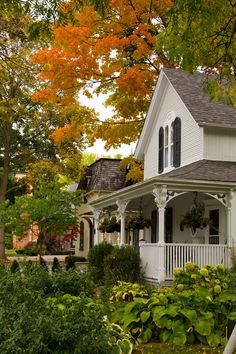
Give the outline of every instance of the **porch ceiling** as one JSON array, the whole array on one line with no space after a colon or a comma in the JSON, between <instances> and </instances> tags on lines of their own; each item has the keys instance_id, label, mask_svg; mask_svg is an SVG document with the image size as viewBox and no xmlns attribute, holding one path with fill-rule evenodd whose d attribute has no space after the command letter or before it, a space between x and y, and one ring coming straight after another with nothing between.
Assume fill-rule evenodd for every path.
<instances>
[{"instance_id":1,"label":"porch ceiling","mask_svg":"<svg viewBox=\"0 0 236 354\"><path fill-rule=\"evenodd\" d=\"M222 194L226 193L232 189L236 189L236 182L224 182L208 181L204 180L186 179L164 176L157 176L143 182L121 189L108 195L104 197L99 198L89 203L92 207L102 209L116 204L116 202L118 199L122 201L131 201L128 205L127 209L133 208L139 204L140 198L151 198L154 187L158 187L165 186L169 191L178 192L190 192L194 191L198 192L216 194Z\"/></svg>"}]
</instances>

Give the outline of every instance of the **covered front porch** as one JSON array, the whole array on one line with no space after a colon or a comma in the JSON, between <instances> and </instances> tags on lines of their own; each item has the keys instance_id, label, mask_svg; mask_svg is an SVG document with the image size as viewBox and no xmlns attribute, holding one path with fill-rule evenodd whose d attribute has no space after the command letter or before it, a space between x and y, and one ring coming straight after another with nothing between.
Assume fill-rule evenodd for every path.
<instances>
[{"instance_id":1,"label":"covered front porch","mask_svg":"<svg viewBox=\"0 0 236 354\"><path fill-rule=\"evenodd\" d=\"M95 225L95 244L99 243L99 227L100 219L104 210L108 210L116 213L120 222L120 228L119 245L130 244L136 246L133 233L127 232L126 223L130 213L135 211L141 214L145 219L150 220L150 227L145 227L139 234L138 240L142 267L148 280L155 282L160 282L173 279L173 269L178 268L184 268L187 261L197 264L201 267L206 264L223 264L228 267L230 263L230 255L234 242L234 236L236 232L236 221L233 217L236 213L236 194L232 183L225 184L213 182L181 180L174 178L165 178L156 177L138 184L128 187L96 200L91 203L94 209ZM195 197L200 205L204 205L204 219L206 223L194 229L185 224L181 226L184 216L193 206Z\"/></svg>"}]
</instances>

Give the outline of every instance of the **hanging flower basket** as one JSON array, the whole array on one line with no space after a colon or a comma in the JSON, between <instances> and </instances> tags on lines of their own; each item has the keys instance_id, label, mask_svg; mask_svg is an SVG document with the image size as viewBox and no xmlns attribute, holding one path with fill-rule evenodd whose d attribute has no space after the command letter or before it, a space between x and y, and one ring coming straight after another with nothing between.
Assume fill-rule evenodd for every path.
<instances>
[{"instance_id":1,"label":"hanging flower basket","mask_svg":"<svg viewBox=\"0 0 236 354\"><path fill-rule=\"evenodd\" d=\"M99 230L104 233L106 232L107 233L120 232L120 224L117 220L115 216L108 218L104 218L102 222L101 224L100 222Z\"/></svg>"},{"instance_id":2,"label":"hanging flower basket","mask_svg":"<svg viewBox=\"0 0 236 354\"><path fill-rule=\"evenodd\" d=\"M130 230L140 230L146 228L144 227L149 228L151 225L151 220L145 219L144 219L142 215L138 215L134 217L133 217L128 221L127 228Z\"/></svg>"},{"instance_id":3,"label":"hanging flower basket","mask_svg":"<svg viewBox=\"0 0 236 354\"><path fill-rule=\"evenodd\" d=\"M185 227L190 228L193 236L194 234L195 236L197 228L198 229L203 229L208 225L212 223L211 219L205 217L204 215L205 211L205 207L203 203L197 201L197 196L195 196L194 200L194 204L191 208L184 216L180 223L180 230L184 232Z\"/></svg>"}]
</instances>

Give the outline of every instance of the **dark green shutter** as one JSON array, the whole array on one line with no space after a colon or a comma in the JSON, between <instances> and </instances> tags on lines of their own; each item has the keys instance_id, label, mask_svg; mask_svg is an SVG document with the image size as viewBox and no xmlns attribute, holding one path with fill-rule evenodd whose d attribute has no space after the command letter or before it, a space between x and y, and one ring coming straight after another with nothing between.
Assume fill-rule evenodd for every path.
<instances>
[{"instance_id":1,"label":"dark green shutter","mask_svg":"<svg viewBox=\"0 0 236 354\"><path fill-rule=\"evenodd\" d=\"M159 132L159 153L158 168L158 172L161 173L163 172L164 154L164 131L163 127L160 127Z\"/></svg>"},{"instance_id":2,"label":"dark green shutter","mask_svg":"<svg viewBox=\"0 0 236 354\"><path fill-rule=\"evenodd\" d=\"M176 117L175 121L174 119L173 134L173 166L175 167L179 167L181 163L181 119L178 117Z\"/></svg>"}]
</instances>

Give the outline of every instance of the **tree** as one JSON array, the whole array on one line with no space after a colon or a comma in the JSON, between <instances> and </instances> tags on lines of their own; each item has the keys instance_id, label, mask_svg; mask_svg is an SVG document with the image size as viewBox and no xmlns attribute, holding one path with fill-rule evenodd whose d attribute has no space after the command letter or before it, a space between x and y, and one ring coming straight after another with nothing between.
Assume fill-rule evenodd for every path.
<instances>
[{"instance_id":1,"label":"tree","mask_svg":"<svg viewBox=\"0 0 236 354\"><path fill-rule=\"evenodd\" d=\"M74 1L68 3L64 10L65 14L73 9L73 21L66 24L55 26L53 32L54 38L50 47L40 51L34 56L34 60L42 66L41 79L45 81L45 87L33 97L37 100L56 102L63 106L75 105L78 94L82 92L90 98L92 94L109 93L106 104L114 107L115 114L112 118L98 124L92 136L98 138L103 138L106 142L106 147L118 146L122 143L129 143L136 140L143 123L154 85L161 66L172 66L171 62L164 52L160 53L155 53L156 35L166 27L166 15L169 8L172 4L171 0L116 0L111 2L104 13L89 5L80 6L79 10L73 8ZM65 137L70 135L71 129L76 132L72 122L66 125L69 135L64 129Z\"/></svg>"},{"instance_id":2,"label":"tree","mask_svg":"<svg viewBox=\"0 0 236 354\"><path fill-rule=\"evenodd\" d=\"M56 181L49 186L46 182L41 184L34 190L33 195L25 195L18 197L16 197L15 204L8 207L3 218L9 229L11 229L12 233L20 237L24 237L27 231L31 230L38 233L39 252L41 257L43 250L43 246L47 238L57 236L64 237L65 232L68 232L76 223L77 219L76 212L76 208L80 203L79 192L69 192L63 189L63 186Z\"/></svg>"},{"instance_id":3,"label":"tree","mask_svg":"<svg viewBox=\"0 0 236 354\"><path fill-rule=\"evenodd\" d=\"M1 1L0 26L0 198L1 208L5 207L4 201L6 200L9 187L9 177L20 171L25 171L30 163L30 170L37 169L35 175L40 174L40 168L45 170L49 163L54 164L60 173L68 174L71 179L79 176L82 150L87 140L83 132L83 125L89 119L89 129L93 130L93 124L97 119L95 112L85 107L71 106L60 111L56 104L52 105L48 104L41 105L37 102L32 101L31 96L39 87L37 76L38 67L30 61L30 54L40 46L40 42L30 40L28 33L29 29L32 24L32 19L24 7L25 1ZM59 129L66 130L66 122L75 120L77 124L77 137L71 141L64 139L60 141ZM4 227L0 219L0 259L4 257ZM55 146L52 134L58 128L57 140ZM36 166L31 164L37 162Z\"/></svg>"},{"instance_id":4,"label":"tree","mask_svg":"<svg viewBox=\"0 0 236 354\"><path fill-rule=\"evenodd\" d=\"M236 107L236 85L235 81L236 71L236 3L232 0L216 0L213 2L205 0L191 1L193 0L176 0L168 15L168 25L157 37L157 53L166 52L170 60L185 70L192 72L199 68L209 74L214 74L214 80L209 80L207 84L207 90L211 93L213 98L219 99L223 99L226 103ZM209 75L209 79L213 78Z\"/></svg>"}]
</instances>

